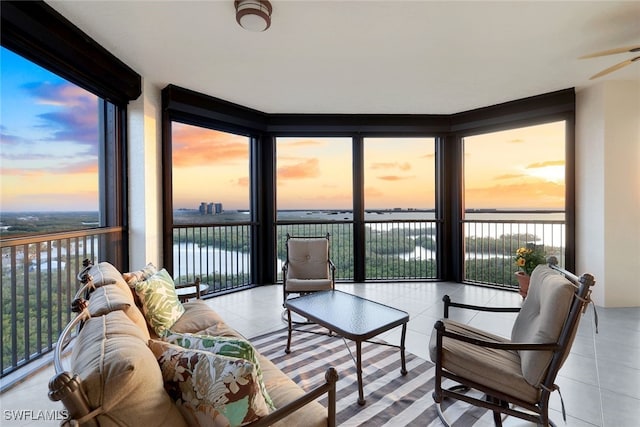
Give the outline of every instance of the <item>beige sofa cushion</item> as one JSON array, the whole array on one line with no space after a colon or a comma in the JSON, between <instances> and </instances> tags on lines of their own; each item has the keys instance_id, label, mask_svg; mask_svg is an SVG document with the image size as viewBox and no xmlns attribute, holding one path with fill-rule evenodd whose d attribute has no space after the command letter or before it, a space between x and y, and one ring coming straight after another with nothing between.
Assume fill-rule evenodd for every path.
<instances>
[{"instance_id":1,"label":"beige sofa cushion","mask_svg":"<svg viewBox=\"0 0 640 427\"><path fill-rule=\"evenodd\" d=\"M123 290L122 288L114 285L105 285L98 288L91 294L88 305L89 311L92 317L101 316L117 310L121 310L131 319L133 323L137 325L148 341L150 337L147 324L143 315L137 307L131 303L131 292Z\"/></svg>"},{"instance_id":2,"label":"beige sofa cushion","mask_svg":"<svg viewBox=\"0 0 640 427\"><path fill-rule=\"evenodd\" d=\"M171 328L171 332L180 333L186 333L203 334L219 336L237 336L238 334L224 323L223 319L202 300L194 300L183 304L185 311L183 315L179 318ZM224 327L224 331L219 329Z\"/></svg>"},{"instance_id":3,"label":"beige sofa cushion","mask_svg":"<svg viewBox=\"0 0 640 427\"><path fill-rule=\"evenodd\" d=\"M280 370L267 358L259 354L258 357L263 375L263 379L270 396L276 408L280 408L294 400L304 395L304 391L292 380ZM272 425L272 427L290 427L294 426L315 427L327 427L327 409L315 400L299 410Z\"/></svg>"},{"instance_id":4,"label":"beige sofa cushion","mask_svg":"<svg viewBox=\"0 0 640 427\"><path fill-rule=\"evenodd\" d=\"M93 278L93 282L96 288L107 285L113 285L119 288L126 294L127 291L130 296L129 301L134 306L134 295L118 269L117 269L111 264L107 262L101 262L93 266L86 272Z\"/></svg>"},{"instance_id":5,"label":"beige sofa cushion","mask_svg":"<svg viewBox=\"0 0 640 427\"><path fill-rule=\"evenodd\" d=\"M154 355L147 346L146 338L137 326L121 311L115 311L87 320L76 339L71 358L71 368L82 380L82 386L92 410L102 408L96 418L100 426L162 426L173 427L186 426L186 423L164 389L161 373Z\"/></svg>"},{"instance_id":6,"label":"beige sofa cushion","mask_svg":"<svg viewBox=\"0 0 640 427\"><path fill-rule=\"evenodd\" d=\"M539 265L534 270L531 277L529 290L512 330L511 340L515 343L555 343L559 338L564 322L567 318L574 296L575 288L567 278L545 265ZM541 383L552 358L552 351L538 351L524 350L519 352L521 361L523 375L529 384L536 386Z\"/></svg>"}]
</instances>

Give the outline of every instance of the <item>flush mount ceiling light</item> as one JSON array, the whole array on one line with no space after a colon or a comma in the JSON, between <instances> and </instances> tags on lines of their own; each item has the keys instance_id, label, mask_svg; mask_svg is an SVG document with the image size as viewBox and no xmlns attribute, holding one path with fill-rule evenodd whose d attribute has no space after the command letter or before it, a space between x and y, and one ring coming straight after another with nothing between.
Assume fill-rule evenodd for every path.
<instances>
[{"instance_id":1,"label":"flush mount ceiling light","mask_svg":"<svg viewBox=\"0 0 640 427\"><path fill-rule=\"evenodd\" d=\"M234 2L236 10L236 20L241 27L250 31L260 32L264 31L270 27L271 22L272 4L267 0L235 0Z\"/></svg>"}]
</instances>

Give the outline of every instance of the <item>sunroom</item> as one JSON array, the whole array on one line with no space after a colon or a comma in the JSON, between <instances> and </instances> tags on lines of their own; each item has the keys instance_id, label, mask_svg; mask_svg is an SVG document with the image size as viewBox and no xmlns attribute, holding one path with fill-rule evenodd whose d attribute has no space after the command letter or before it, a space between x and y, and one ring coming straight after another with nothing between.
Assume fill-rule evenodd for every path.
<instances>
[{"instance_id":1,"label":"sunroom","mask_svg":"<svg viewBox=\"0 0 640 427\"><path fill-rule=\"evenodd\" d=\"M639 264L617 254L629 254L640 262L638 178L640 74L625 69L624 79L615 77L586 85L586 79L559 88L521 82L526 89L500 101L486 93L486 99L474 108L453 109L444 96L443 109L408 107L386 90L372 98L390 107L347 109L343 103L333 109L268 104L262 87L270 82L263 74L247 82L244 96L230 96L169 77L162 86L135 66L114 42L89 24L95 19L64 1L26 5L4 1L2 6L3 75L13 54L59 76L71 87L88 93L74 98L97 106L90 119L94 121L98 151L88 156L97 215L80 219L84 226L52 233L2 234L2 357L3 390L27 376L38 364L48 363L57 336L71 314L67 308L84 258L111 262L122 270L134 270L150 262L167 269L177 281L193 281L197 277L210 285L205 299L280 285L285 235L331 235L331 255L337 266L338 281L351 289L397 284L405 289L442 282L481 286L482 289L515 291L515 250L532 242L557 256L569 271L590 271L597 277L594 299L602 307L640 307L640 293L630 267ZM538 138L535 143L520 141L533 152L523 165L547 162L549 175L538 178L538 193L509 193L513 189L534 187L508 185L511 167L495 152L507 153L520 139ZM476 185L484 167L495 168L505 184L484 191L512 197L510 204L487 204ZM17 212L13 220L32 224L23 213L47 210L32 200L28 209L8 209ZM142 5L124 4L114 10L115 15L131 7L132 16L145 9ZM262 45L254 33L251 38L234 27L234 37ZM3 184L3 204L7 208L15 193ZM3 157L3 180L15 188L22 181L5 181L10 164ZM96 16L109 11L109 5L96 4ZM611 5L606 11L624 10L624 3ZM9 128L9 116L3 113L3 128ZM223 14L226 6L216 5L215 14ZM65 199L67 210L78 199ZM483 90L469 96L482 100Z\"/></svg>"}]
</instances>

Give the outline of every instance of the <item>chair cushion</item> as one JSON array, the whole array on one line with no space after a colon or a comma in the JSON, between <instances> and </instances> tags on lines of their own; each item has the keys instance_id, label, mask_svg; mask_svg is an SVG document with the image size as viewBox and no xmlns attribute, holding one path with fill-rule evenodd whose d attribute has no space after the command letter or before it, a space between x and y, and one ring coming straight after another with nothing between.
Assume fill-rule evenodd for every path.
<instances>
[{"instance_id":1,"label":"chair cushion","mask_svg":"<svg viewBox=\"0 0 640 427\"><path fill-rule=\"evenodd\" d=\"M487 348L443 337L443 354L442 363L443 369L475 382L500 390L507 394L532 403L537 402L539 395L539 390L531 385L524 379L520 366L520 358L517 352L511 351ZM466 336L492 342L509 342L508 339L450 320L443 319L446 330ZM436 343L436 331L434 327L429 346L431 360L435 363L437 354Z\"/></svg>"},{"instance_id":2,"label":"chair cushion","mask_svg":"<svg viewBox=\"0 0 640 427\"><path fill-rule=\"evenodd\" d=\"M76 338L70 361L72 371L78 374L91 410L101 408L102 412L96 416L99 426L165 426L170 427L187 425L164 388L162 377L155 357L147 346L146 337L141 332L122 311L114 311L101 316L88 319Z\"/></svg>"},{"instance_id":3,"label":"chair cushion","mask_svg":"<svg viewBox=\"0 0 640 427\"><path fill-rule=\"evenodd\" d=\"M214 354L207 351L183 348L166 342L151 340L149 345L160 365L166 388L190 426L240 426L268 415L269 409L260 390L255 365L247 360Z\"/></svg>"},{"instance_id":4,"label":"chair cushion","mask_svg":"<svg viewBox=\"0 0 640 427\"><path fill-rule=\"evenodd\" d=\"M306 292L311 291L332 290L332 279L286 279L286 290L289 292Z\"/></svg>"},{"instance_id":5,"label":"chair cushion","mask_svg":"<svg viewBox=\"0 0 640 427\"><path fill-rule=\"evenodd\" d=\"M141 301L144 315L149 325L151 326L158 336L162 337L169 333L169 330L182 315L186 311L177 296L173 280L166 270L162 269L150 277L146 280L136 283L135 290Z\"/></svg>"},{"instance_id":6,"label":"chair cushion","mask_svg":"<svg viewBox=\"0 0 640 427\"><path fill-rule=\"evenodd\" d=\"M564 324L568 316L574 296L575 288L567 278L545 265L538 265L532 273L529 290L513 326L511 337L513 343L553 343L557 342ZM538 351L525 350L519 351L523 376L532 386L538 386L542 381L553 356L553 351Z\"/></svg>"},{"instance_id":7,"label":"chair cushion","mask_svg":"<svg viewBox=\"0 0 640 427\"><path fill-rule=\"evenodd\" d=\"M292 278L297 279L326 279L330 277L329 262L329 241L325 238L319 238L317 239L290 239L287 241L288 249L288 264L287 280Z\"/></svg>"}]
</instances>

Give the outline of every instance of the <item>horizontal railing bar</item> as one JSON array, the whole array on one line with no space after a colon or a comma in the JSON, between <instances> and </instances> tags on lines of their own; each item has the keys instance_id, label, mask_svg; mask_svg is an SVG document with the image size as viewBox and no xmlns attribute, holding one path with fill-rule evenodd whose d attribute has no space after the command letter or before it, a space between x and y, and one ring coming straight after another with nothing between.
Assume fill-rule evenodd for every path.
<instances>
[{"instance_id":1,"label":"horizontal railing bar","mask_svg":"<svg viewBox=\"0 0 640 427\"><path fill-rule=\"evenodd\" d=\"M110 234L124 231L124 227L120 226L115 227L109 227L93 228L71 231L33 235L31 236L4 238L0 241L0 248L8 248L26 244L43 243L58 240L62 240L83 237Z\"/></svg>"}]
</instances>

